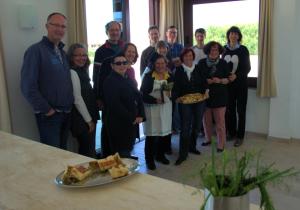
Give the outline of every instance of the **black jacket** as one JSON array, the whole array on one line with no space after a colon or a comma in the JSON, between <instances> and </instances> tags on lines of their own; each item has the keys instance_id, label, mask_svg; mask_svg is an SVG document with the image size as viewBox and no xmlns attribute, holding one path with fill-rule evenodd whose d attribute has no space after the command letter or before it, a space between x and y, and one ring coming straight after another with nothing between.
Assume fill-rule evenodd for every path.
<instances>
[{"instance_id":1,"label":"black jacket","mask_svg":"<svg viewBox=\"0 0 300 210\"><path fill-rule=\"evenodd\" d=\"M187 94L196 93L200 93L204 94L207 87L206 78L202 71L201 70L198 65L196 65L194 70L191 74L191 76L190 81L182 66L180 66L176 68L175 77L174 88L173 86L172 96L175 100L176 99Z\"/></svg>"}]
</instances>

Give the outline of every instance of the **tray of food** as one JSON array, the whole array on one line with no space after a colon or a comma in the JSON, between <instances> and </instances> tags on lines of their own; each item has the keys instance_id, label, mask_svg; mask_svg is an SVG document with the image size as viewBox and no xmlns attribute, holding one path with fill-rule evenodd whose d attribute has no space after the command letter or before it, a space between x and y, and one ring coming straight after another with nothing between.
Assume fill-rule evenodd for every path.
<instances>
[{"instance_id":1,"label":"tray of food","mask_svg":"<svg viewBox=\"0 0 300 210\"><path fill-rule=\"evenodd\" d=\"M75 165L72 166L70 165L63 171L58 174L54 181L58 186L62 187L75 188L90 187L102 185L115 182L126 178L137 172L139 168L138 162L135 160L127 158L121 158L117 152L115 155L108 156L107 158L103 159L96 160Z\"/></svg>"},{"instance_id":2,"label":"tray of food","mask_svg":"<svg viewBox=\"0 0 300 210\"><path fill-rule=\"evenodd\" d=\"M178 103L187 104L191 104L200 102L206 100L208 98L209 98L208 92L207 92L204 94L199 93L187 94L183 96L178 98L177 101Z\"/></svg>"}]
</instances>

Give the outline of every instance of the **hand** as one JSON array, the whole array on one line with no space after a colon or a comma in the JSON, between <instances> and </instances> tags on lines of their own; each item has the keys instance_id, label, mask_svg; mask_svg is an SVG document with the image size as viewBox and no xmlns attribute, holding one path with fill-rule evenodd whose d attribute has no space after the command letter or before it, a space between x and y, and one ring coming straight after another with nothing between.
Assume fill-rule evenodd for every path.
<instances>
[{"instance_id":1,"label":"hand","mask_svg":"<svg viewBox=\"0 0 300 210\"><path fill-rule=\"evenodd\" d=\"M91 121L87 123L89 127L89 133L93 132L95 128L95 125L93 121Z\"/></svg>"},{"instance_id":2,"label":"hand","mask_svg":"<svg viewBox=\"0 0 300 210\"><path fill-rule=\"evenodd\" d=\"M236 74L232 73L231 72L231 76L230 74L228 78L230 82L233 82L236 78L237 77Z\"/></svg>"},{"instance_id":3,"label":"hand","mask_svg":"<svg viewBox=\"0 0 300 210\"><path fill-rule=\"evenodd\" d=\"M209 84L213 84L215 82L211 79L207 79L207 83Z\"/></svg>"},{"instance_id":4,"label":"hand","mask_svg":"<svg viewBox=\"0 0 300 210\"><path fill-rule=\"evenodd\" d=\"M163 99L157 98L156 101L157 104L162 104L163 103L162 100Z\"/></svg>"},{"instance_id":5,"label":"hand","mask_svg":"<svg viewBox=\"0 0 300 210\"><path fill-rule=\"evenodd\" d=\"M221 83L221 79L217 77L213 77L213 79L212 77L213 83Z\"/></svg>"},{"instance_id":6,"label":"hand","mask_svg":"<svg viewBox=\"0 0 300 210\"><path fill-rule=\"evenodd\" d=\"M164 91L165 95L170 98L171 96L171 91Z\"/></svg>"},{"instance_id":7,"label":"hand","mask_svg":"<svg viewBox=\"0 0 300 210\"><path fill-rule=\"evenodd\" d=\"M52 108L51 108L46 115L48 117L49 117L55 114L57 112Z\"/></svg>"},{"instance_id":8,"label":"hand","mask_svg":"<svg viewBox=\"0 0 300 210\"><path fill-rule=\"evenodd\" d=\"M143 118L141 117L136 117L135 121L133 122L134 126L136 124L141 124L139 123L143 122Z\"/></svg>"},{"instance_id":9,"label":"hand","mask_svg":"<svg viewBox=\"0 0 300 210\"><path fill-rule=\"evenodd\" d=\"M225 78L221 79L221 84L225 84L225 85L229 83L229 79Z\"/></svg>"}]
</instances>

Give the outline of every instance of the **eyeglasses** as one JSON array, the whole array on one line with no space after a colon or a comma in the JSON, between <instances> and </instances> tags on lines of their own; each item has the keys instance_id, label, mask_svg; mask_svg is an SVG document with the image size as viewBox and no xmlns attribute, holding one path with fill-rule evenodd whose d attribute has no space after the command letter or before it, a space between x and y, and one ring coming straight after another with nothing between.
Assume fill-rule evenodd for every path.
<instances>
[{"instance_id":1,"label":"eyeglasses","mask_svg":"<svg viewBox=\"0 0 300 210\"><path fill-rule=\"evenodd\" d=\"M114 62L113 64L118 66L123 65L127 65L130 63L127 61L117 61L119 62Z\"/></svg>"},{"instance_id":2,"label":"eyeglasses","mask_svg":"<svg viewBox=\"0 0 300 210\"><path fill-rule=\"evenodd\" d=\"M54 28L59 28L66 29L67 27L68 26L57 24L51 23L47 23L50 25L56 27Z\"/></svg>"},{"instance_id":3,"label":"eyeglasses","mask_svg":"<svg viewBox=\"0 0 300 210\"><path fill-rule=\"evenodd\" d=\"M169 33L173 34L177 34L177 32L175 31L169 31Z\"/></svg>"},{"instance_id":4,"label":"eyeglasses","mask_svg":"<svg viewBox=\"0 0 300 210\"><path fill-rule=\"evenodd\" d=\"M75 54L72 56L77 57L88 57L88 55L86 54Z\"/></svg>"}]
</instances>

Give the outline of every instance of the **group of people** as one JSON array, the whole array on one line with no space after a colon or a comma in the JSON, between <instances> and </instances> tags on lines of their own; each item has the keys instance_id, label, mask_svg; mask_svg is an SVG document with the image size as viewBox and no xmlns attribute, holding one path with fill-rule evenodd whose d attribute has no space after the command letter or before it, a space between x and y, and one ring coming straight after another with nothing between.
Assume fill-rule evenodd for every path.
<instances>
[{"instance_id":1,"label":"group of people","mask_svg":"<svg viewBox=\"0 0 300 210\"><path fill-rule=\"evenodd\" d=\"M66 17L60 13L53 13L48 16L46 26L47 34L41 41L29 47L25 53L21 74L21 86L22 92L34 109L40 136L40 141L46 144L65 149L69 130L78 141L80 154L95 158L95 129L100 109L102 122L101 135L101 156L105 157L118 152L121 157L138 159L131 155L135 140L139 135L139 123L143 124L145 138L145 157L147 168L151 170L156 169L155 161L165 164L170 164L165 154L172 154L171 140L172 134L180 132L179 155L174 165L179 165L188 158L188 153L199 155L200 151L196 147L198 135L204 129L205 139L201 146L207 146L211 144L214 124L216 129L217 137L217 151L222 153L227 139L235 139L234 146L240 146L244 140L247 97L247 74L251 71L249 53L246 47L241 45L242 35L239 28L234 26L227 31L227 43L223 48L220 43L213 41L205 44L206 31L202 28L195 30L195 37L197 44L191 48L186 48L181 44L177 42L177 30L176 26L170 26L166 33L167 41L159 40L160 36L158 26L150 26L148 30L150 45L141 54L140 73L142 83L139 90L132 65L137 61L138 55L137 47L132 43L126 43L121 40L121 25L116 21L112 21L106 24L105 28L108 40L96 50L93 73L93 88L91 85L88 70L90 63L86 46L79 43L72 44L66 54L63 50L64 45L61 41L66 31ZM210 98L190 104L180 103L180 97L190 94L208 94Z\"/></svg>"}]
</instances>

